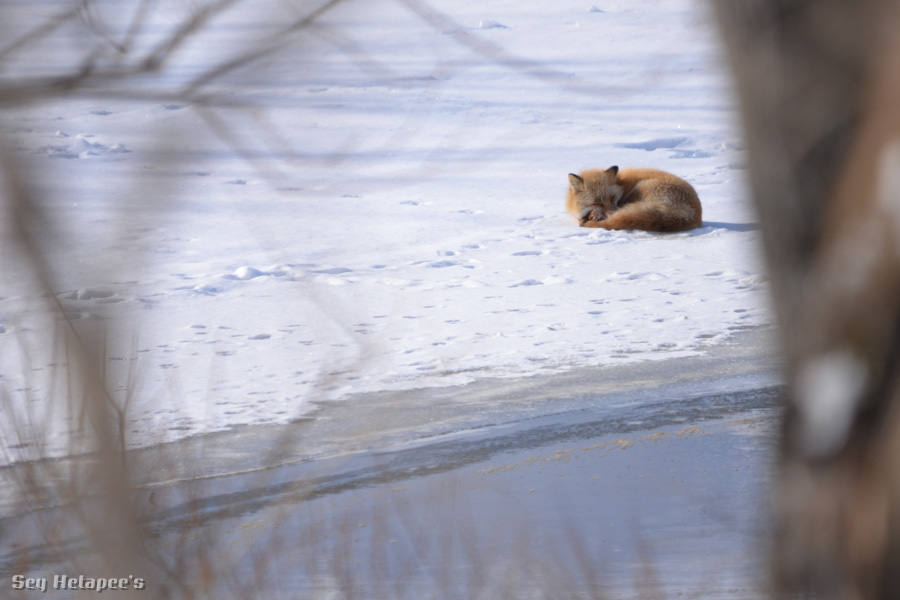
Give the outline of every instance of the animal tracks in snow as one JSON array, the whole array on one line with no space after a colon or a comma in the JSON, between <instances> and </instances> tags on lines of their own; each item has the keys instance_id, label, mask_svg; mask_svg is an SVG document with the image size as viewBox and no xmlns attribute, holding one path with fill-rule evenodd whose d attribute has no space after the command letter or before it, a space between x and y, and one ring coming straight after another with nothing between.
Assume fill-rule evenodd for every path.
<instances>
[{"instance_id":1,"label":"animal tracks in snow","mask_svg":"<svg viewBox=\"0 0 900 600\"><path fill-rule=\"evenodd\" d=\"M109 303L122 301L122 298L117 297L115 292L106 289L98 288L83 288L64 295L65 298L71 300L92 300L101 303Z\"/></svg>"},{"instance_id":2,"label":"animal tracks in snow","mask_svg":"<svg viewBox=\"0 0 900 600\"><path fill-rule=\"evenodd\" d=\"M620 280L629 281L637 281L641 280L652 281L659 281L665 279L665 275L655 272L640 272L636 273L632 272L616 272L607 277L607 281L616 281Z\"/></svg>"},{"instance_id":3,"label":"animal tracks in snow","mask_svg":"<svg viewBox=\"0 0 900 600\"><path fill-rule=\"evenodd\" d=\"M614 147L651 151L659 149L673 149L685 144L691 140L687 137L668 137L666 138L660 138L652 139L641 142L619 143L613 144Z\"/></svg>"},{"instance_id":4,"label":"animal tracks in snow","mask_svg":"<svg viewBox=\"0 0 900 600\"><path fill-rule=\"evenodd\" d=\"M683 146L688 145L694 141L689 137L681 136L679 137L673 137L657 138L639 142L630 142L613 144L613 146L621 148L643 150L648 152L652 152L658 150L671 150L669 158L680 159L697 159L714 157L715 153L706 150L685 148Z\"/></svg>"},{"instance_id":5,"label":"animal tracks in snow","mask_svg":"<svg viewBox=\"0 0 900 600\"><path fill-rule=\"evenodd\" d=\"M93 135L81 135L71 136L58 130L55 137L66 140L61 143L42 146L36 150L33 154L44 155L51 158L78 159L84 159L127 153L131 152L123 144L115 143L109 145L98 142L92 141Z\"/></svg>"}]
</instances>

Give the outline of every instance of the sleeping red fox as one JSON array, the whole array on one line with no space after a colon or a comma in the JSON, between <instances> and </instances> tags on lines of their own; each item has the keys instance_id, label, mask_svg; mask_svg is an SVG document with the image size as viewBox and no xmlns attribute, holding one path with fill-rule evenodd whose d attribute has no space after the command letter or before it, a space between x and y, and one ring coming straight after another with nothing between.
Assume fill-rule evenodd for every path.
<instances>
[{"instance_id":1,"label":"sleeping red fox","mask_svg":"<svg viewBox=\"0 0 900 600\"><path fill-rule=\"evenodd\" d=\"M697 193L691 185L675 175L657 169L629 168L620 170L616 165L605 170L597 169L586 170L579 175L568 174L570 185L567 198L567 208L579 221L580 226L615 230L634 229L657 232L678 232L700 227L702 223L702 209Z\"/></svg>"}]
</instances>

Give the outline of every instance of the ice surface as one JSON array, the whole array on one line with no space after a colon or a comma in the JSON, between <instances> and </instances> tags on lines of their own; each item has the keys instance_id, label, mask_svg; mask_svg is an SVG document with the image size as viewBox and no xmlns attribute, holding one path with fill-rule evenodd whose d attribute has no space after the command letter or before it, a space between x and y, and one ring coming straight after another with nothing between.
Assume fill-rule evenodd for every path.
<instances>
[{"instance_id":1,"label":"ice surface","mask_svg":"<svg viewBox=\"0 0 900 600\"><path fill-rule=\"evenodd\" d=\"M65 451L80 415L66 409L59 374L68 364L60 345L53 342L60 321L48 316L55 295L71 323L82 332L103 330L107 384L114 401L126 410L128 443L142 445L243 424L286 423L314 409L315 403L370 392L456 385L487 378L541 375L583 367L695 355L769 319L754 217L747 204L735 108L714 33L698 3L641 1L590 6L529 0L469 5L438 0L425 18L394 2L344 3L323 15L320 27L288 36L278 52L203 89L216 100L210 108L172 99L193 76L306 14L288 3L238 3L174 58L154 80L132 82L142 95L79 94L2 113L0 132L19 157L45 211L51 298L42 295L40 272L12 242L1 247L4 271L0 300L0 382L6 395L3 435L9 460ZM690 180L703 200L705 227L672 235L579 229L563 208L568 172L611 165L664 168ZM43 58L11 65L4 76L53 75L71 66L65 30ZM164 3L134 47L149 47L182 16L180 5ZM129 22L111 3L97 3L111 31ZM11 240L12 220L4 216L2 237ZM18 18L36 20L41 14L24 10Z\"/></svg>"}]
</instances>

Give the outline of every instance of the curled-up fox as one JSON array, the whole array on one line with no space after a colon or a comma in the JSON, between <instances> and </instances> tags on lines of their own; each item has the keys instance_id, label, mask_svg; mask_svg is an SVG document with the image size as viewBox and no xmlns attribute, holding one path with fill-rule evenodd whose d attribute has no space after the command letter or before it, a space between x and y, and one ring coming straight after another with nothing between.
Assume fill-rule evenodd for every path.
<instances>
[{"instance_id":1,"label":"curled-up fox","mask_svg":"<svg viewBox=\"0 0 900 600\"><path fill-rule=\"evenodd\" d=\"M568 177L570 185L567 197L567 208L579 221L580 226L616 230L635 229L656 232L676 232L688 230L702 226L702 212L700 200L695 190L687 181L664 171L646 168L633 168L619 169L616 165L605 170L593 169L584 171L578 175L570 173Z\"/></svg>"}]
</instances>

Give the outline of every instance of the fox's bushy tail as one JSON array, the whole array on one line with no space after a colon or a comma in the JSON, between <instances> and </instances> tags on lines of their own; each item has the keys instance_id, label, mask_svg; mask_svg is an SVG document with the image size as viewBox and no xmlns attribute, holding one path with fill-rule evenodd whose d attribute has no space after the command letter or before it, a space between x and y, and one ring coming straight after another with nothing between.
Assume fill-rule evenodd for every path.
<instances>
[{"instance_id":1,"label":"fox's bushy tail","mask_svg":"<svg viewBox=\"0 0 900 600\"><path fill-rule=\"evenodd\" d=\"M668 208L664 209L653 205L641 204L624 205L624 207L611 215L603 221L597 222L597 226L608 229L619 230L642 230L656 232L678 232L693 229L702 225L702 218L698 211L691 207Z\"/></svg>"}]
</instances>

